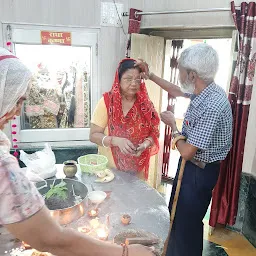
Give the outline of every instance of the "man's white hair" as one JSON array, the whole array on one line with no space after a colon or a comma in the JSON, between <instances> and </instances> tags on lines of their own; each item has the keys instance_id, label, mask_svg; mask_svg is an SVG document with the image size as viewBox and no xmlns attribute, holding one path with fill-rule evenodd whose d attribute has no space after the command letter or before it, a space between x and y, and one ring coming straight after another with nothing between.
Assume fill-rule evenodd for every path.
<instances>
[{"instance_id":1,"label":"man's white hair","mask_svg":"<svg viewBox=\"0 0 256 256\"><path fill-rule=\"evenodd\" d=\"M180 57L178 61L179 65L188 71L195 71L202 80L206 82L211 82L213 81L218 69L219 64L219 60L217 52L209 45L204 43L200 43L189 47L182 52Z\"/></svg>"}]
</instances>

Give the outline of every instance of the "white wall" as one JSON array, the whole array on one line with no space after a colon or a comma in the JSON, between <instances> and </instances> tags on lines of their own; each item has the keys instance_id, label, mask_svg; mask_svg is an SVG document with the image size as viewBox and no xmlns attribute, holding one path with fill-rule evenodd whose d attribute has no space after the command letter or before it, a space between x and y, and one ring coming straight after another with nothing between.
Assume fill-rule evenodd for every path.
<instances>
[{"instance_id":1,"label":"white wall","mask_svg":"<svg viewBox=\"0 0 256 256\"><path fill-rule=\"evenodd\" d=\"M256 89L254 85L253 87L252 96L251 101L250 110L247 127L247 131L245 145L244 153L243 168L243 172L251 174L255 176L256 176L256 138L255 134L256 128L256 121L255 123L256 117ZM254 79L254 83L255 85L256 80L256 76Z\"/></svg>"}]
</instances>

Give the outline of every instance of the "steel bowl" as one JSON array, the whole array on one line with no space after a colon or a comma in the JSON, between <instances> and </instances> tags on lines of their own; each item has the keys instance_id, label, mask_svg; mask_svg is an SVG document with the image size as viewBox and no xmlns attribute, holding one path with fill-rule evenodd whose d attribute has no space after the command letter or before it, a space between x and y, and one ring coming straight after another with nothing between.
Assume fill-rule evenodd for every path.
<instances>
[{"instance_id":1,"label":"steel bowl","mask_svg":"<svg viewBox=\"0 0 256 256\"><path fill-rule=\"evenodd\" d=\"M66 208L62 208L54 210L50 210L50 213L53 218L62 225L65 225L70 223L78 219L84 215L86 211L86 198L88 193L88 189L87 188L82 182L76 180L70 179L65 179L50 179L40 182L36 183L36 186L41 195L44 196L50 189L50 185L54 184L55 185L59 184L62 180L67 184L67 189L68 187L67 193L70 193L72 196L74 191L75 196L80 196L82 201L72 206Z\"/></svg>"}]
</instances>

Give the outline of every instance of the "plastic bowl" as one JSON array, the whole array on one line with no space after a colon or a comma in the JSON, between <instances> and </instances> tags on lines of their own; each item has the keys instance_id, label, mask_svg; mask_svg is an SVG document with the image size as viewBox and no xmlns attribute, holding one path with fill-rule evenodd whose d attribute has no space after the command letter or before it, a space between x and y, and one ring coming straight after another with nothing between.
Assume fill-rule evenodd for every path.
<instances>
[{"instance_id":1,"label":"plastic bowl","mask_svg":"<svg viewBox=\"0 0 256 256\"><path fill-rule=\"evenodd\" d=\"M98 171L106 170L108 162L108 158L102 155L96 154L87 154L89 155L85 155L78 158L78 163L82 172L93 174Z\"/></svg>"},{"instance_id":2,"label":"plastic bowl","mask_svg":"<svg viewBox=\"0 0 256 256\"><path fill-rule=\"evenodd\" d=\"M103 202L106 199L107 195L105 192L101 191L93 191L88 194L88 198L91 202L95 204L99 204Z\"/></svg>"}]
</instances>

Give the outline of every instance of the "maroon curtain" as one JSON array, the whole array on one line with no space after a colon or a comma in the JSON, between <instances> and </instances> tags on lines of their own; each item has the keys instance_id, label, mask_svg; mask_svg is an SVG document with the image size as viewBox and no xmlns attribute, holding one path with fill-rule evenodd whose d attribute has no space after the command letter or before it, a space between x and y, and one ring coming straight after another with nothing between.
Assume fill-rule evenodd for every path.
<instances>
[{"instance_id":1,"label":"maroon curtain","mask_svg":"<svg viewBox=\"0 0 256 256\"><path fill-rule=\"evenodd\" d=\"M178 58L180 54L180 50L182 49L183 45L183 40L172 40L172 48L171 46L172 56L170 61L171 73L170 78L170 82L177 84L178 80L178 68L177 70L178 62ZM164 179L168 178L169 160L171 148L171 129L169 126L165 126L164 148L163 154L162 175ZM168 94L168 101L167 110L173 112L174 110L174 102L172 97Z\"/></svg>"},{"instance_id":2,"label":"maroon curtain","mask_svg":"<svg viewBox=\"0 0 256 256\"><path fill-rule=\"evenodd\" d=\"M213 196L210 220L210 226L215 227L216 223L234 225L236 221L239 194L240 180L242 169L244 147L246 134L249 111L255 70L256 54L256 6L254 2L247 3L243 2L240 9L236 11L234 2L231 2L231 9L235 25L239 33L238 48L238 57L235 70L231 81L229 93L229 100L231 104L233 115L233 145L231 150L225 161L222 163L218 182L213 192Z\"/></svg>"},{"instance_id":3,"label":"maroon curtain","mask_svg":"<svg viewBox=\"0 0 256 256\"><path fill-rule=\"evenodd\" d=\"M134 33L139 33L140 31L140 27L142 16L137 14L138 12L142 12L142 11L137 9L131 8L130 11L129 15L129 19L128 34L129 34L127 43L126 52L126 58L130 58L131 42L131 34Z\"/></svg>"}]
</instances>

